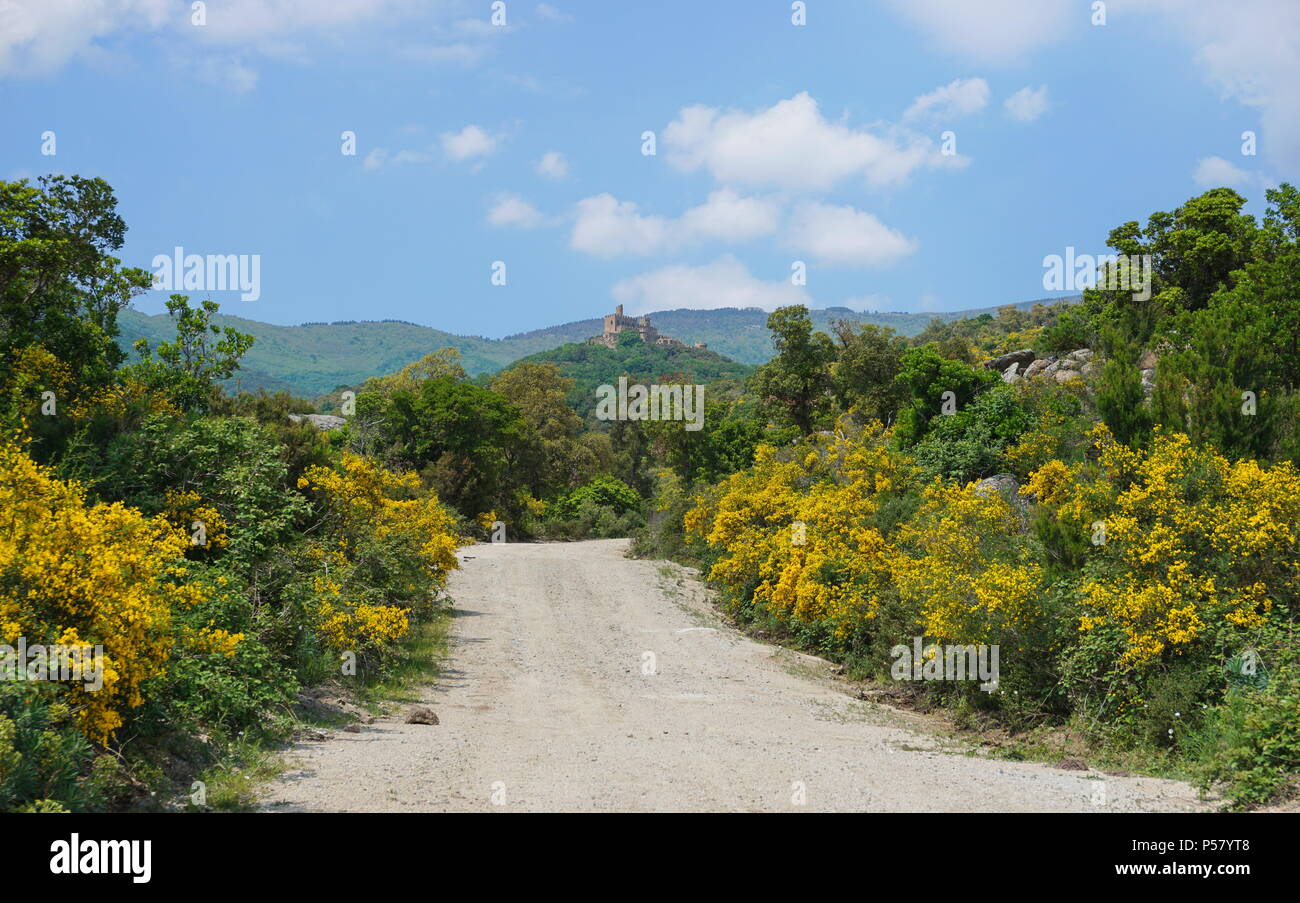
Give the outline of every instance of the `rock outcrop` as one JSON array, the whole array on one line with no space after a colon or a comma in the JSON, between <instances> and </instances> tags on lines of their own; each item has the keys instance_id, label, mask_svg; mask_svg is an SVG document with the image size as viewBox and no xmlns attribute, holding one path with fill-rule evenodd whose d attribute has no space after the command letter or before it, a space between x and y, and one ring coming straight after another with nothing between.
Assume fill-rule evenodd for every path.
<instances>
[{"instance_id":1,"label":"rock outcrop","mask_svg":"<svg viewBox=\"0 0 1300 903\"><path fill-rule=\"evenodd\" d=\"M336 415L308 414L289 414L288 416L291 422L298 423L305 421L311 424L321 431L328 431L338 429L345 425L346 419Z\"/></svg>"}]
</instances>

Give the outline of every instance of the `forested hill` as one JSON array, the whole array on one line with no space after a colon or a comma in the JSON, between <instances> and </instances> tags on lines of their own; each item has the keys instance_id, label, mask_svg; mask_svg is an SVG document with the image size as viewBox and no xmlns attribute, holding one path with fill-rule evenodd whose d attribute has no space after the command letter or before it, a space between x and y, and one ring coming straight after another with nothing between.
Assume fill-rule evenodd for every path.
<instances>
[{"instance_id":1,"label":"forested hill","mask_svg":"<svg viewBox=\"0 0 1300 903\"><path fill-rule=\"evenodd\" d=\"M497 371L524 357L572 343L580 343L602 331L602 321L596 317L496 339L459 335L402 321L360 321L282 326L221 314L213 317L213 324L233 327L256 338L255 344L244 357L239 375L226 388L282 390L304 397L315 397L345 385L358 385L368 378L391 373L433 351L450 346L459 350L465 370L472 375ZM767 312L757 309L728 308L708 310L684 309L651 313L653 323L660 333L690 344L701 342L730 360L754 366L769 359L774 351L766 324ZM935 316L947 321L997 311L991 308L934 314L860 312L835 307L809 311L815 328L826 330L837 319L888 326L904 336L917 335ZM176 328L165 314L147 315L131 309L119 314L120 344L129 350L136 339L146 337L152 344L174 338ZM1037 302L1028 301L1014 306L1027 309Z\"/></svg>"},{"instance_id":2,"label":"forested hill","mask_svg":"<svg viewBox=\"0 0 1300 903\"><path fill-rule=\"evenodd\" d=\"M575 384L568 394L569 404L584 414L591 410L597 387L604 384L616 385L620 376L628 375L630 382L657 383L683 383L707 385L729 379L742 380L754 367L733 361L713 351L691 347L655 346L642 343L630 330L624 333L630 339L614 349L599 344L573 343L525 357L522 362L555 363L562 375L573 380Z\"/></svg>"}]
</instances>

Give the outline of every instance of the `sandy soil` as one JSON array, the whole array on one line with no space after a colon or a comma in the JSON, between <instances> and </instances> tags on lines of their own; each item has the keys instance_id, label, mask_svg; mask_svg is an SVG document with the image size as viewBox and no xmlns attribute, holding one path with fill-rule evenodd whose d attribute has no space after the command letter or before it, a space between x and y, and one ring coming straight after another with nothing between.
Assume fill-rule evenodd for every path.
<instances>
[{"instance_id":1,"label":"sandy soil","mask_svg":"<svg viewBox=\"0 0 1300 903\"><path fill-rule=\"evenodd\" d=\"M752 641L720 623L708 606L703 586L675 565L625 559L626 540L561 544L482 544L462 549L463 568L450 583L456 609L451 659L441 681L424 695L442 722L435 726L402 723L402 713L365 725L360 733L332 732L327 740L298 742L287 754L290 767L265 798L267 811L1176 811L1208 808L1188 785L1166 780L1120 777L963 755L964 749L925 731L921 718L855 699L829 679L831 667L822 660Z\"/></svg>"}]
</instances>

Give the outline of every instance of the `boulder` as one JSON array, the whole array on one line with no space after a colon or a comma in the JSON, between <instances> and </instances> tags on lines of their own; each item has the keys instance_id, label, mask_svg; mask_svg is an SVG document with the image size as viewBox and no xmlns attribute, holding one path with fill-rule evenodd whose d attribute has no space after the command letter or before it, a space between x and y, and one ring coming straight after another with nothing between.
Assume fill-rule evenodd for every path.
<instances>
[{"instance_id":1,"label":"boulder","mask_svg":"<svg viewBox=\"0 0 1300 903\"><path fill-rule=\"evenodd\" d=\"M1081 363L1085 363L1089 361L1094 357L1094 353L1091 349L1083 348L1075 351L1066 357L1070 359Z\"/></svg>"},{"instance_id":2,"label":"boulder","mask_svg":"<svg viewBox=\"0 0 1300 903\"><path fill-rule=\"evenodd\" d=\"M1015 383L1021 378L1017 372L1020 366L1019 364L1014 364L1014 363L1005 369L1002 375L1003 381L1007 383Z\"/></svg>"},{"instance_id":3,"label":"boulder","mask_svg":"<svg viewBox=\"0 0 1300 903\"><path fill-rule=\"evenodd\" d=\"M321 431L328 431L338 429L345 425L347 419L334 415L310 414L289 414L288 416L291 422L298 423L305 421L310 423Z\"/></svg>"},{"instance_id":4,"label":"boulder","mask_svg":"<svg viewBox=\"0 0 1300 903\"><path fill-rule=\"evenodd\" d=\"M1050 361L1046 359L1037 359L1026 367L1023 374L1023 378L1031 378L1039 374L1043 369L1049 365Z\"/></svg>"},{"instance_id":5,"label":"boulder","mask_svg":"<svg viewBox=\"0 0 1300 903\"><path fill-rule=\"evenodd\" d=\"M983 367L1003 372L1012 364L1016 364L1022 367L1026 367L1035 360L1035 354L1030 348L1008 353L984 362Z\"/></svg>"},{"instance_id":6,"label":"boulder","mask_svg":"<svg viewBox=\"0 0 1300 903\"><path fill-rule=\"evenodd\" d=\"M985 497L995 493L1000 495L1019 514L1022 527L1027 527L1030 507L1034 500L1032 496L1024 496L1019 493L1020 484L1014 474L1004 473L982 479L976 485L974 490L975 494Z\"/></svg>"}]
</instances>

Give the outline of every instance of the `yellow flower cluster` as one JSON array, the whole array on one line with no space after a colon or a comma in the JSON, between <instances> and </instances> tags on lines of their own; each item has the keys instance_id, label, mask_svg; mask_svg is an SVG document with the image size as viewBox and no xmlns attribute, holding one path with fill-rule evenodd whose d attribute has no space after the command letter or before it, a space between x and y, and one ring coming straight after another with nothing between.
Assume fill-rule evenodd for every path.
<instances>
[{"instance_id":1,"label":"yellow flower cluster","mask_svg":"<svg viewBox=\"0 0 1300 903\"><path fill-rule=\"evenodd\" d=\"M898 552L890 567L901 599L909 609L918 612L925 635L943 642L964 644L996 642L1005 631L1029 625L1041 612L1037 601L1043 589L1043 571L1022 539L1025 529L1020 514L997 492L977 491L975 483L960 487L938 481L924 489L924 505L898 535Z\"/></svg>"},{"instance_id":2,"label":"yellow flower cluster","mask_svg":"<svg viewBox=\"0 0 1300 903\"><path fill-rule=\"evenodd\" d=\"M314 580L320 633L328 645L343 651L377 647L402 636L409 630L409 607L375 603L368 595L363 574L378 564L379 557L395 558L404 555L419 563L421 588L408 581L402 588L413 595L422 589L429 596L444 588L449 572L459 566L455 554L459 544L453 521L433 494L423 494L417 474L397 474L386 470L372 460L345 453L337 468L310 467L299 480L298 487L314 489L321 497L332 523L324 538L312 541L305 554L324 569Z\"/></svg>"},{"instance_id":3,"label":"yellow flower cluster","mask_svg":"<svg viewBox=\"0 0 1300 903\"><path fill-rule=\"evenodd\" d=\"M167 490L163 516L180 530L191 534L191 543L195 542L195 524L200 524L202 529L203 548L218 550L229 546L228 524L215 508L203 504L198 492Z\"/></svg>"},{"instance_id":4,"label":"yellow flower cluster","mask_svg":"<svg viewBox=\"0 0 1300 903\"><path fill-rule=\"evenodd\" d=\"M1294 599L1300 588L1300 473L1288 462L1267 467L1250 460L1231 462L1209 449L1196 449L1185 435L1157 432L1149 452L1139 452L1115 442L1102 426L1093 435L1100 466L1087 474L1052 461L1035 473L1026 487L1054 508L1058 520L1090 537L1103 561L1102 575L1089 578L1081 585L1081 598L1088 612L1080 624L1086 631L1107 623L1121 626L1128 641L1123 663L1138 667L1168 651L1176 652L1202 637L1209 626L1217 624L1247 629L1261 625L1275 598Z\"/></svg>"},{"instance_id":5,"label":"yellow flower cluster","mask_svg":"<svg viewBox=\"0 0 1300 903\"><path fill-rule=\"evenodd\" d=\"M685 530L723 551L711 569L710 578L727 586L741 599L751 587L753 600L778 617L808 622L829 621L841 636L875 616L879 590L888 579L889 546L873 521L883 494L910 480L911 463L888 447L886 431L877 422L856 433L843 420L835 433L813 437L794 453L762 445L757 451L753 468L732 475L702 499L685 516Z\"/></svg>"},{"instance_id":6,"label":"yellow flower cluster","mask_svg":"<svg viewBox=\"0 0 1300 903\"><path fill-rule=\"evenodd\" d=\"M104 646L103 687L95 692L75 684L67 689L83 731L88 737L104 743L122 723L122 709L142 704L144 683L164 670L173 642L171 626L173 608L201 601L202 589L182 582L187 573L183 556L190 538L160 518L149 518L119 503L87 505L79 484L57 480L14 444L0 441L0 635L7 644L25 636L29 643Z\"/></svg>"}]
</instances>

